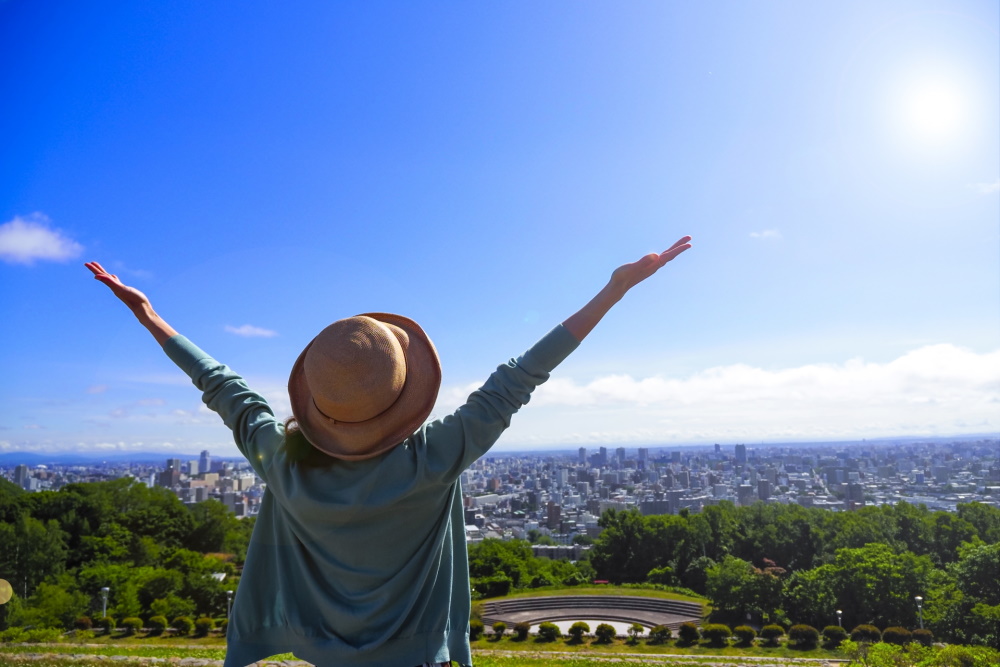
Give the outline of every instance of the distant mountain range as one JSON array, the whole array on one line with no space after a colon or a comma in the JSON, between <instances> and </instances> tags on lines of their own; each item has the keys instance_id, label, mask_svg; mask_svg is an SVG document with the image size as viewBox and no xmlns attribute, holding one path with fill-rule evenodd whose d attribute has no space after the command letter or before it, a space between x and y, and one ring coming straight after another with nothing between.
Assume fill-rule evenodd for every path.
<instances>
[{"instance_id":1,"label":"distant mountain range","mask_svg":"<svg viewBox=\"0 0 1000 667\"><path fill-rule=\"evenodd\" d=\"M11 467L24 464L33 467L39 465L91 465L102 462L115 463L162 463L169 458L178 458L186 461L199 459L199 454L179 454L175 452L117 452L111 453L89 452L67 452L47 453L25 452L0 453L0 467ZM213 459L225 459L226 457L213 456Z\"/></svg>"}]
</instances>

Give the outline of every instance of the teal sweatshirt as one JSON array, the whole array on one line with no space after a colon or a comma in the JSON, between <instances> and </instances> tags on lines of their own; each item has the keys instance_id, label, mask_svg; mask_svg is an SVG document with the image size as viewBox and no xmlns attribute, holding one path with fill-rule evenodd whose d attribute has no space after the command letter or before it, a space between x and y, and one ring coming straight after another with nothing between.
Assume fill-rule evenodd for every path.
<instances>
[{"instance_id":1,"label":"teal sweatshirt","mask_svg":"<svg viewBox=\"0 0 1000 667\"><path fill-rule=\"evenodd\" d=\"M225 667L241 667L278 653L289 652L320 667L339 665L378 665L382 667L410 667L426 662L472 663L468 632L471 603L460 474L492 446L533 391L579 343L561 324L551 331L523 355L503 365L454 414L426 424L399 445L376 458L360 461L327 460L322 466L295 460L283 446L285 431L263 397L251 390L241 377L180 335L165 341L164 350L203 393L204 403L221 416L242 452L266 486L228 626Z\"/></svg>"}]
</instances>

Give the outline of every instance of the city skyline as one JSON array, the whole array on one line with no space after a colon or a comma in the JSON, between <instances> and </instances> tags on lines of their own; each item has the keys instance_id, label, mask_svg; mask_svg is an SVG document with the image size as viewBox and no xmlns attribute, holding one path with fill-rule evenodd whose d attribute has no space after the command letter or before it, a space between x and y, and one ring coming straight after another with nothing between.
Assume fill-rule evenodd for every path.
<instances>
[{"instance_id":1,"label":"city skyline","mask_svg":"<svg viewBox=\"0 0 1000 667\"><path fill-rule=\"evenodd\" d=\"M445 375L433 417L448 414L500 364L521 352L589 299L615 267L691 233L694 247L628 296L537 392L496 446L496 452L624 444L629 447L984 435L1000 431L1000 36L1000 7L971 0L941 8L934 2L724 3L715 8L640 2L626 6L302 5L294 9L180 2L156 9L0 3L0 89L13 101L0 116L0 132L9 139L0 163L0 368L0 452L237 452L226 429L127 311L93 280L82 262L95 259L149 295L158 313L195 343L242 374L286 418L288 368L311 337L332 320L362 312L395 311L420 321L438 347Z\"/></svg>"}]
</instances>

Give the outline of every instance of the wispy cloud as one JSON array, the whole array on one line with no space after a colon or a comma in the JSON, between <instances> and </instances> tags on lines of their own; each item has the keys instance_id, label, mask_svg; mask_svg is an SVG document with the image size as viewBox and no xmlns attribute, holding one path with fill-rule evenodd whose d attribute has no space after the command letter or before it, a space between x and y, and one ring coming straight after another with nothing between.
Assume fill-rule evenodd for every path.
<instances>
[{"instance_id":1,"label":"wispy cloud","mask_svg":"<svg viewBox=\"0 0 1000 667\"><path fill-rule=\"evenodd\" d=\"M249 324L245 324L239 327L234 327L230 325L225 325L225 331L243 337L263 337L270 338L278 335L276 331L271 330L255 326Z\"/></svg>"},{"instance_id":2,"label":"wispy cloud","mask_svg":"<svg viewBox=\"0 0 1000 667\"><path fill-rule=\"evenodd\" d=\"M100 384L96 385L93 385L87 388L86 393L89 394L100 394L104 393L109 389L108 385L104 384Z\"/></svg>"},{"instance_id":3,"label":"wispy cloud","mask_svg":"<svg viewBox=\"0 0 1000 667\"><path fill-rule=\"evenodd\" d=\"M1000 178L991 183L976 183L968 184L968 187L979 193L984 195L993 193L1000 192Z\"/></svg>"},{"instance_id":4,"label":"wispy cloud","mask_svg":"<svg viewBox=\"0 0 1000 667\"><path fill-rule=\"evenodd\" d=\"M778 240L783 238L781 233L776 229L767 229L760 231L755 231L750 233L750 237L767 240L768 239Z\"/></svg>"},{"instance_id":5,"label":"wispy cloud","mask_svg":"<svg viewBox=\"0 0 1000 667\"><path fill-rule=\"evenodd\" d=\"M872 363L856 359L837 364L813 364L773 371L742 364L710 368L685 378L605 376L583 383L567 378L554 377L536 391L531 406L519 414L504 442L514 444L567 444L575 442L682 442L784 439L843 439L905 435L924 435L995 432L1000 424L1000 350L982 354L948 344L924 346L887 363ZM477 384L444 389L434 413L443 416L454 410Z\"/></svg>"},{"instance_id":6,"label":"wispy cloud","mask_svg":"<svg viewBox=\"0 0 1000 667\"><path fill-rule=\"evenodd\" d=\"M69 238L58 230L50 228L50 220L39 212L26 217L15 216L12 220L0 225L0 259L9 263L31 265L37 260L50 261L66 261L79 256L83 250L83 246Z\"/></svg>"}]
</instances>

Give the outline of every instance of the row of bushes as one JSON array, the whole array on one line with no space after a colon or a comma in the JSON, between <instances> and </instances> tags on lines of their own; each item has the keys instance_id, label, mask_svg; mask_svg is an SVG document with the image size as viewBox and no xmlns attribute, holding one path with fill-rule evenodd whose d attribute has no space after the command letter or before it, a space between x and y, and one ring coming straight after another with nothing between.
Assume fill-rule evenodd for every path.
<instances>
[{"instance_id":1,"label":"row of bushes","mask_svg":"<svg viewBox=\"0 0 1000 667\"><path fill-rule=\"evenodd\" d=\"M102 629L107 632L120 628L130 635L137 633L144 628L148 629L149 633L159 635L171 627L178 635L189 635L194 629L196 636L205 636L217 627L217 620L209 617L201 617L195 620L185 616L179 616L169 623L166 617L158 615L151 617L144 623L142 619L135 617L128 617L121 620L119 625L113 617L99 617L95 621L85 616L77 618L74 622L75 630L88 631L95 627ZM228 620L222 619L218 624L219 628L224 632L228 624Z\"/></svg>"},{"instance_id":2,"label":"row of bushes","mask_svg":"<svg viewBox=\"0 0 1000 667\"><path fill-rule=\"evenodd\" d=\"M812 626L801 624L791 626L787 631L780 625L775 624L764 626L759 633L752 627L743 624L732 629L723 624L707 624L699 628L695 623L687 622L679 626L678 637L680 642L690 645L702 639L709 641L712 646L724 646L735 636L740 646L750 646L759 635L766 646L777 646L783 636L787 635L789 643L796 648L809 649L818 647L821 637L828 647L834 648L849 637L857 643L871 643L882 642L904 646L913 641L929 647L933 641L933 635L929 630L921 629L911 631L901 627L891 627L881 631L870 625L859 625L849 634L840 626L827 626L821 632ZM561 632L556 624L545 622L538 625L537 635L541 641L555 641L561 637ZM673 638L670 627L659 625L649 631L648 643L661 644ZM617 633L612 625L602 623L595 628L594 635L599 643L610 643ZM579 621L573 624L567 633L573 641L579 642L591 631L587 622ZM522 641L527 639L532 624L526 622L516 623L513 629L514 638ZM481 637L485 629L481 620L473 618L470 622L470 639L474 641ZM507 632L507 624L497 621L492 627L494 636L499 639ZM634 642L645 630L640 624L633 624L629 630Z\"/></svg>"}]
</instances>

